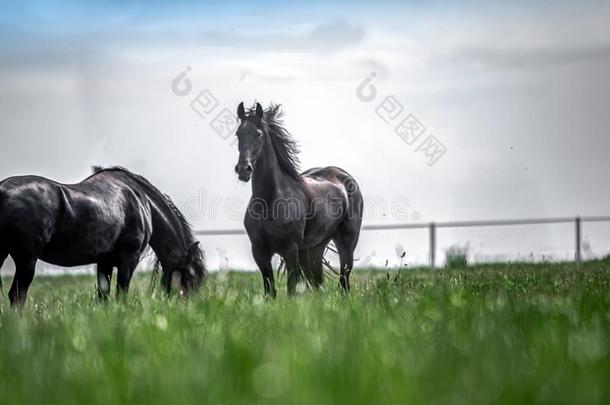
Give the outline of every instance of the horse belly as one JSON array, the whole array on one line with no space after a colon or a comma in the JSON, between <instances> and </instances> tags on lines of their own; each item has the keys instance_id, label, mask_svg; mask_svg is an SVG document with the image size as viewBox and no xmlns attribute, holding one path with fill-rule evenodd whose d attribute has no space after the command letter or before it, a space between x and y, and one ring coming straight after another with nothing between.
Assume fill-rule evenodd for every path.
<instances>
[{"instance_id":1,"label":"horse belly","mask_svg":"<svg viewBox=\"0 0 610 405\"><path fill-rule=\"evenodd\" d=\"M340 222L335 219L330 218L326 218L326 220L321 220L321 218L316 218L309 220L306 226L303 240L301 248L307 249L318 246L329 241L336 231L340 223Z\"/></svg>"},{"instance_id":2,"label":"horse belly","mask_svg":"<svg viewBox=\"0 0 610 405\"><path fill-rule=\"evenodd\" d=\"M112 253L121 230L116 226L94 226L91 224L80 224L77 226L63 229L53 237L45 247L40 258L44 261L57 265L68 267L84 265L95 263Z\"/></svg>"},{"instance_id":3,"label":"horse belly","mask_svg":"<svg viewBox=\"0 0 610 405\"><path fill-rule=\"evenodd\" d=\"M47 246L40 257L41 260L54 265L66 267L71 267L92 264L99 262L105 255L93 246L83 246L83 244L79 244L77 248L70 246L59 247L57 246Z\"/></svg>"}]
</instances>

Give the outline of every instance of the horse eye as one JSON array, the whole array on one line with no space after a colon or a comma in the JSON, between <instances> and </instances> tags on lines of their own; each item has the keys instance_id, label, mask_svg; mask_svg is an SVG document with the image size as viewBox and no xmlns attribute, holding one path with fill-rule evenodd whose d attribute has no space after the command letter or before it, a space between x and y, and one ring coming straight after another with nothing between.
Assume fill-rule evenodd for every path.
<instances>
[{"instance_id":1,"label":"horse eye","mask_svg":"<svg viewBox=\"0 0 610 405\"><path fill-rule=\"evenodd\" d=\"M257 132L259 136L262 136L263 135L263 131L259 129L257 129Z\"/></svg>"}]
</instances>

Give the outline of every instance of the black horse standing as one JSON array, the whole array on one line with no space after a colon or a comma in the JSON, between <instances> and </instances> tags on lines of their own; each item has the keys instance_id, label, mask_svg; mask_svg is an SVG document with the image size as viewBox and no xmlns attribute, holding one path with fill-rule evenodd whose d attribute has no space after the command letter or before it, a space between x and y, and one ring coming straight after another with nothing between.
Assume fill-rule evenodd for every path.
<instances>
[{"instance_id":1,"label":"black horse standing","mask_svg":"<svg viewBox=\"0 0 610 405\"><path fill-rule=\"evenodd\" d=\"M294 294L301 270L315 287L319 287L323 281L322 259L326 246L332 240L337 248L340 260L340 286L345 291L349 290L349 278L353 265L353 255L359 236L362 218L363 199L356 181L345 171L336 167L314 168L299 174L296 143L282 125L280 105L271 105L265 112L259 103L246 113L242 102L237 111L240 124L237 130L239 157L235 170L241 181L248 182L252 177L252 196L247 209L244 224L251 242L253 256L262 274L265 292L275 298L276 294L271 258L276 253L282 256L286 262L288 275L288 295Z\"/></svg>"},{"instance_id":2,"label":"black horse standing","mask_svg":"<svg viewBox=\"0 0 610 405\"><path fill-rule=\"evenodd\" d=\"M127 293L132 275L146 247L150 245L163 269L162 283L168 292L173 284L187 293L200 285L206 274L203 255L186 220L170 199L144 178L119 167L106 169L96 169L94 174L80 183L72 185L61 184L41 177L25 176L8 178L0 183L0 268L9 254L17 267L9 294L11 305L21 305L25 302L27 291L34 276L36 261L40 259L52 264L69 267L97 263L98 294L105 299L109 292L113 268L118 267L117 292Z\"/></svg>"}]
</instances>

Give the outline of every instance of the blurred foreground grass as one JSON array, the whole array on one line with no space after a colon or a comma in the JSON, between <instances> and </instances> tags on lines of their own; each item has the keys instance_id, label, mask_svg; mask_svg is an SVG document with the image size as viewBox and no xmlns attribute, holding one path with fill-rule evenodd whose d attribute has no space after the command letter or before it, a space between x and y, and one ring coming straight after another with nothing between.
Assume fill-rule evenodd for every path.
<instances>
[{"instance_id":1,"label":"blurred foreground grass","mask_svg":"<svg viewBox=\"0 0 610 405\"><path fill-rule=\"evenodd\" d=\"M283 287L276 301L263 299L259 273L213 274L207 286L188 301L149 294L147 274L136 278L126 302L98 303L94 298L94 277L35 277L26 308L19 313L9 309L6 296L1 298L0 333L0 404L71 404L242 403L265 402L315 404L346 403L433 403L437 404L504 403L610 403L610 261L596 261L577 270L573 264L493 265L450 271L354 272L352 293L345 298L328 278L324 293L308 291L289 301ZM11 280L4 279L5 290Z\"/></svg>"}]
</instances>

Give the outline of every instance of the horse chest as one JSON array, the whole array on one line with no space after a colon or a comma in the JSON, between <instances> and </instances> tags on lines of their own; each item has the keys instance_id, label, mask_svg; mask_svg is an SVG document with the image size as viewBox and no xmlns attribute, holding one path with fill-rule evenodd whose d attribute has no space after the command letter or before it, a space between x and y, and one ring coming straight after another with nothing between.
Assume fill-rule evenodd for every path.
<instances>
[{"instance_id":1,"label":"horse chest","mask_svg":"<svg viewBox=\"0 0 610 405\"><path fill-rule=\"evenodd\" d=\"M302 239L305 226L305 220L291 220L274 218L264 219L249 218L246 215L245 225L247 233L252 242L259 242L272 245L282 244L286 240L298 240Z\"/></svg>"}]
</instances>

